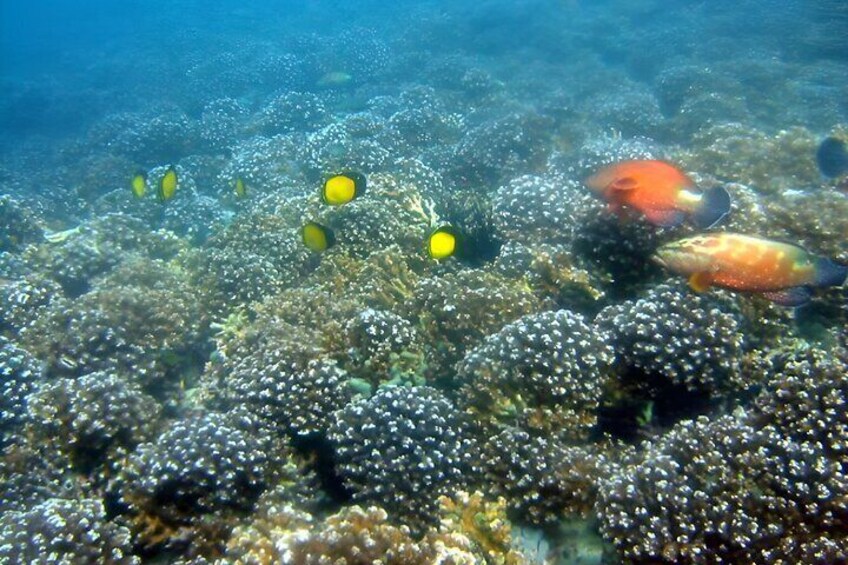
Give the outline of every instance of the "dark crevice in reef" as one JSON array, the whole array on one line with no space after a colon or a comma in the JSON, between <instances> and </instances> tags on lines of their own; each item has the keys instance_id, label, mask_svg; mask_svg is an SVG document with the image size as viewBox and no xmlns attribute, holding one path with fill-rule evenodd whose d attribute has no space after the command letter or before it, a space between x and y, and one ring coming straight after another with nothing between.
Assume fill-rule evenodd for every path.
<instances>
[{"instance_id":1,"label":"dark crevice in reef","mask_svg":"<svg viewBox=\"0 0 848 565\"><path fill-rule=\"evenodd\" d=\"M327 498L326 503L328 510L340 507L350 502L352 498L352 492L344 486L342 478L337 474L332 449L326 438L317 435L303 438L293 438L292 443L296 451L311 461L311 468L317 476L321 489Z\"/></svg>"},{"instance_id":2,"label":"dark crevice in reef","mask_svg":"<svg viewBox=\"0 0 848 565\"><path fill-rule=\"evenodd\" d=\"M623 380L624 388L608 391L602 399L598 414L597 436L602 437L605 433L631 443L656 435L674 426L679 421L692 418L695 414L705 414L715 409L720 400L711 396L705 391L693 391L683 385L671 383L661 375L649 375L632 369Z\"/></svg>"}]
</instances>

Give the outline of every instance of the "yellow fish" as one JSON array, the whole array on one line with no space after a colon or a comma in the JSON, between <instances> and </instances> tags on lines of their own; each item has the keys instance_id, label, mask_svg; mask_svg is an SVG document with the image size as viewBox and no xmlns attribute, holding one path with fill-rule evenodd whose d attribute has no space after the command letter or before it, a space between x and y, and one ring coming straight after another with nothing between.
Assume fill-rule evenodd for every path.
<instances>
[{"instance_id":1,"label":"yellow fish","mask_svg":"<svg viewBox=\"0 0 848 565\"><path fill-rule=\"evenodd\" d=\"M242 178L237 178L235 182L234 189L235 194L237 198L241 199L247 197L247 186Z\"/></svg>"},{"instance_id":2,"label":"yellow fish","mask_svg":"<svg viewBox=\"0 0 848 565\"><path fill-rule=\"evenodd\" d=\"M322 87L336 87L346 85L352 80L352 76L348 73L341 71L333 71L325 74L320 78L317 84Z\"/></svg>"},{"instance_id":3,"label":"yellow fish","mask_svg":"<svg viewBox=\"0 0 848 565\"><path fill-rule=\"evenodd\" d=\"M446 259L456 253L459 241L459 235L457 231L449 226L442 226L432 232L428 239L428 253L431 258L438 260Z\"/></svg>"},{"instance_id":4,"label":"yellow fish","mask_svg":"<svg viewBox=\"0 0 848 565\"><path fill-rule=\"evenodd\" d=\"M307 248L314 252L319 253L327 250L335 244L335 235L331 229L316 222L311 221L304 224L301 230L302 241Z\"/></svg>"},{"instance_id":5,"label":"yellow fish","mask_svg":"<svg viewBox=\"0 0 848 565\"><path fill-rule=\"evenodd\" d=\"M146 174L142 171L137 171L133 176L131 180L131 188L133 193L135 197L140 199L143 198L146 192L147 185L146 182Z\"/></svg>"},{"instance_id":6,"label":"yellow fish","mask_svg":"<svg viewBox=\"0 0 848 565\"><path fill-rule=\"evenodd\" d=\"M324 182L321 193L322 199L327 205L338 206L348 203L365 192L366 186L366 180L364 176L358 173L350 172L340 174L331 176Z\"/></svg>"},{"instance_id":7,"label":"yellow fish","mask_svg":"<svg viewBox=\"0 0 848 565\"><path fill-rule=\"evenodd\" d=\"M159 197L160 201L165 202L171 199L175 194L178 184L178 177L175 168L170 166L160 181L159 186Z\"/></svg>"}]
</instances>

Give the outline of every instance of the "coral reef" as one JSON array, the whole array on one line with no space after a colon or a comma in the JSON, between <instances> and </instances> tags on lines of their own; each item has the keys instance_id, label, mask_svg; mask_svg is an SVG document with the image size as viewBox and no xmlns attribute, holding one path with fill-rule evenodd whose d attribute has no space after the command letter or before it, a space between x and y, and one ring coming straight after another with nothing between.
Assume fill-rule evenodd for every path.
<instances>
[{"instance_id":1,"label":"coral reef","mask_svg":"<svg viewBox=\"0 0 848 565\"><path fill-rule=\"evenodd\" d=\"M123 213L110 213L85 224L52 235L47 243L28 248L23 255L31 270L57 281L69 296L76 297L90 290L96 278L107 274L110 270L124 261L140 257L164 260L172 259L185 245L172 233L164 231L150 231L143 221Z\"/></svg>"},{"instance_id":2,"label":"coral reef","mask_svg":"<svg viewBox=\"0 0 848 565\"><path fill-rule=\"evenodd\" d=\"M285 466L287 452L278 439L255 419L244 413L234 412L226 414L212 413L198 415L176 422L151 443L142 443L126 460L110 488L132 523L137 542L149 549L159 546L178 547L188 544L195 546L200 554L209 552L222 543L221 531L227 531L232 527L227 517L249 513L263 490L275 484Z\"/></svg>"},{"instance_id":3,"label":"coral reef","mask_svg":"<svg viewBox=\"0 0 848 565\"><path fill-rule=\"evenodd\" d=\"M328 112L324 103L317 95L307 92L289 91L270 100L259 112L250 128L257 133L270 136L298 130L307 131L315 129L326 120Z\"/></svg>"},{"instance_id":4,"label":"coral reef","mask_svg":"<svg viewBox=\"0 0 848 565\"><path fill-rule=\"evenodd\" d=\"M101 372L85 375L76 379L57 379L44 384L28 398L29 406L27 421L29 434L33 443L47 443L53 445L56 452L66 454L74 468L84 473L95 467L116 460L142 442L151 440L157 427L160 408L154 400L140 391L138 387L114 375Z\"/></svg>"},{"instance_id":5,"label":"coral reef","mask_svg":"<svg viewBox=\"0 0 848 565\"><path fill-rule=\"evenodd\" d=\"M422 181L415 178L411 173L401 170L398 174L376 173L369 175L367 181L368 188L362 196L343 206L328 207L311 200L304 204L297 226L308 220L316 221L333 229L336 236L336 247L329 251L364 259L372 253L396 245L409 256L423 254L423 242L426 238L433 218L429 203L423 201L419 188L424 186Z\"/></svg>"},{"instance_id":6,"label":"coral reef","mask_svg":"<svg viewBox=\"0 0 848 565\"><path fill-rule=\"evenodd\" d=\"M655 137L665 122L654 92L642 85L632 82L626 82L618 85L616 89L609 91L602 91L586 100L585 104L588 111L595 115L597 121L615 129L625 136L647 135Z\"/></svg>"},{"instance_id":7,"label":"coral reef","mask_svg":"<svg viewBox=\"0 0 848 565\"><path fill-rule=\"evenodd\" d=\"M353 377L372 386L383 384L420 384L425 370L423 345L415 329L409 321L392 312L367 308L348 321L344 329L347 345L347 362L343 362L349 374Z\"/></svg>"},{"instance_id":8,"label":"coral reef","mask_svg":"<svg viewBox=\"0 0 848 565\"><path fill-rule=\"evenodd\" d=\"M591 136L580 145L576 152L576 161L572 160L575 156L568 152L562 156L570 159L565 163L560 163L558 159L553 159L554 168L562 174L569 176L578 175L580 179L584 179L606 165L616 162L628 160L653 159L668 159L667 149L651 138L642 136L630 137L623 136L618 132L613 130Z\"/></svg>"},{"instance_id":9,"label":"coral reef","mask_svg":"<svg viewBox=\"0 0 848 565\"><path fill-rule=\"evenodd\" d=\"M489 426L516 426L544 436L584 439L596 422L596 412L605 382L610 377L613 353L608 334L590 326L582 316L566 310L524 316L486 338L483 343L468 352L457 368L457 380L460 384L459 404L480 423Z\"/></svg>"},{"instance_id":10,"label":"coral reef","mask_svg":"<svg viewBox=\"0 0 848 565\"><path fill-rule=\"evenodd\" d=\"M658 228L630 207L612 214L585 181L605 165L633 159L661 159L685 172L703 192L721 186L731 195L731 213L714 229L789 241L848 265L848 144L847 8L836 0L784 3L764 9L763 1L686 2L673 11L664 2L494 2L464 3L255 3L237 7L203 3L201 18L186 18L186 2L164 3L157 11L123 6L114 15L133 19L132 31L83 2L28 24L29 10L17 10L16 33L4 43L12 69L0 82L0 562L366 565L604 563L847 563L848 304L845 287L822 288L805 307L792 310L744 292L693 293L651 259L660 245L699 233L691 223ZM327 177L361 173L367 186L342 205L330 205L320 192ZM438 260L429 255L428 235L447 225L458 233L456 254ZM332 229L332 246L313 252L302 239L307 221ZM58 21L68 42L34 41ZM168 170L179 177L173 196L159 194ZM676 204L696 206L685 190Z\"/></svg>"},{"instance_id":11,"label":"coral reef","mask_svg":"<svg viewBox=\"0 0 848 565\"><path fill-rule=\"evenodd\" d=\"M163 287L155 283L151 286L142 278L102 285L78 298L54 300L41 317L22 331L22 343L47 364L47 369L52 375L74 377L99 371L120 375L139 385L146 392L159 397L175 389L191 367L196 367L200 352L198 338L202 331L203 318L193 290L177 277L169 277ZM139 272L137 268L123 273L133 279ZM150 263L141 263L137 267L148 267Z\"/></svg>"},{"instance_id":12,"label":"coral reef","mask_svg":"<svg viewBox=\"0 0 848 565\"><path fill-rule=\"evenodd\" d=\"M225 316L229 308L256 301L294 285L314 267L315 262L309 251L302 243L297 228L281 217L264 213L242 215L218 234L209 239L203 248L184 257L186 269L192 281L204 294L203 301L219 316Z\"/></svg>"},{"instance_id":13,"label":"coral reef","mask_svg":"<svg viewBox=\"0 0 848 565\"><path fill-rule=\"evenodd\" d=\"M42 368L36 359L26 351L7 339L0 336L0 446L6 443L7 436L12 435L28 414L28 398L31 393L36 390L42 379Z\"/></svg>"},{"instance_id":14,"label":"coral reef","mask_svg":"<svg viewBox=\"0 0 848 565\"><path fill-rule=\"evenodd\" d=\"M400 522L417 528L435 520L438 496L474 481L478 463L477 446L453 404L438 390L424 386L411 387L390 387L379 389L372 397L352 402L336 413L328 434L337 461L337 471L357 502L372 502L385 505Z\"/></svg>"},{"instance_id":15,"label":"coral reef","mask_svg":"<svg viewBox=\"0 0 848 565\"><path fill-rule=\"evenodd\" d=\"M802 128L782 130L773 135L757 130L738 122L717 124L703 129L694 137L692 149L685 155L680 156L687 169L694 170L723 179L751 185L768 194L776 194L784 190L816 186L820 184L819 174L816 168L814 158L816 142L812 133Z\"/></svg>"},{"instance_id":16,"label":"coral reef","mask_svg":"<svg viewBox=\"0 0 848 565\"><path fill-rule=\"evenodd\" d=\"M43 315L51 302L62 297L63 293L61 286L50 278L35 276L28 276L23 278L10 281L6 284L0 285L0 333L11 337L19 335L22 330Z\"/></svg>"},{"instance_id":17,"label":"coral reef","mask_svg":"<svg viewBox=\"0 0 848 565\"><path fill-rule=\"evenodd\" d=\"M349 506L319 521L289 505L277 506L269 515L260 511L260 518L250 526L237 529L228 544L227 558L238 563L250 564L283 561L296 564L347 563L381 563L403 565L442 563L468 564L485 562L500 565L516 565L526 562L523 555L511 546L511 526L505 515L503 499L494 502L484 499L480 492L470 493L459 491L453 495L440 497L440 520L439 528L431 528L422 536L414 536L407 526L392 524L385 509L376 506L364 507L357 505Z\"/></svg>"},{"instance_id":18,"label":"coral reef","mask_svg":"<svg viewBox=\"0 0 848 565\"><path fill-rule=\"evenodd\" d=\"M848 233L848 194L836 191L817 191L813 192L787 191L765 202L764 209L768 213L772 228L788 240L797 242L815 252L831 257L835 260L843 263L848 261L848 245L845 238Z\"/></svg>"},{"instance_id":19,"label":"coral reef","mask_svg":"<svg viewBox=\"0 0 848 565\"><path fill-rule=\"evenodd\" d=\"M571 249L577 260L594 272L597 279L604 284L600 287L612 298L630 298L642 286L656 278L660 272L660 268L651 261L651 256L659 245L669 238L669 234L657 229L641 218L623 222L613 215L600 208L594 208L585 212L577 221L580 228L575 234Z\"/></svg>"},{"instance_id":20,"label":"coral reef","mask_svg":"<svg viewBox=\"0 0 848 565\"><path fill-rule=\"evenodd\" d=\"M404 304L406 317L416 322L427 348L428 375L444 379L455 363L459 361L467 350L504 325L524 315L539 309L538 301L527 286L483 270L467 270L442 276L427 278L419 281L412 298Z\"/></svg>"},{"instance_id":21,"label":"coral reef","mask_svg":"<svg viewBox=\"0 0 848 565\"><path fill-rule=\"evenodd\" d=\"M488 194L508 179L518 175L534 173L541 169L548 156L546 127L548 120L545 116L532 112L512 113L502 117L486 121L468 130L462 140L457 144L448 176L457 183Z\"/></svg>"},{"instance_id":22,"label":"coral reef","mask_svg":"<svg viewBox=\"0 0 848 565\"><path fill-rule=\"evenodd\" d=\"M352 506L328 518L304 539L296 539L288 550L288 555L291 563L302 564L368 562L379 561L388 564L408 564L425 563L425 557L418 544L412 538L408 528L395 526L389 520L385 510L375 507L364 509L358 506Z\"/></svg>"},{"instance_id":23,"label":"coral reef","mask_svg":"<svg viewBox=\"0 0 848 565\"><path fill-rule=\"evenodd\" d=\"M846 353L835 352L837 357L815 350L786 359L777 373L773 374L753 407L711 419L704 417L682 422L601 483L598 510L602 520L602 531L626 560L668 563L701 563L718 561L838 563L847 559L845 533L844 420L846 397Z\"/></svg>"},{"instance_id":24,"label":"coral reef","mask_svg":"<svg viewBox=\"0 0 848 565\"><path fill-rule=\"evenodd\" d=\"M495 486L495 492L504 497L510 509L515 510L524 521L537 524L553 524L567 517L588 516L592 515L601 479L615 470L618 457L611 449L592 445L569 445L544 436L533 436L528 432L514 428L507 428L486 441L483 447L487 479Z\"/></svg>"},{"instance_id":25,"label":"coral reef","mask_svg":"<svg viewBox=\"0 0 848 565\"><path fill-rule=\"evenodd\" d=\"M595 273L580 266L581 261L570 252L567 247L560 245L537 245L529 246L515 242L508 241L501 248L493 266L495 272L514 279L523 279L542 303L552 303L559 307L571 309L584 314L594 314L602 305L606 293L603 288L604 282Z\"/></svg>"},{"instance_id":26,"label":"coral reef","mask_svg":"<svg viewBox=\"0 0 848 565\"><path fill-rule=\"evenodd\" d=\"M53 498L70 500L83 498L91 495L86 478L70 468L66 459L60 454L54 451L55 444L29 442L20 435L14 436L14 442L4 447L0 460L0 507L5 512L19 511L24 512L36 505Z\"/></svg>"},{"instance_id":27,"label":"coral reef","mask_svg":"<svg viewBox=\"0 0 848 565\"><path fill-rule=\"evenodd\" d=\"M259 500L252 524L237 526L232 532L227 542L226 555L227 561L241 565L261 565L280 562L291 556L291 546L295 543L310 544L301 540L310 536L315 520L312 515L289 504L264 504ZM306 560L304 555L301 560Z\"/></svg>"},{"instance_id":28,"label":"coral reef","mask_svg":"<svg viewBox=\"0 0 848 565\"><path fill-rule=\"evenodd\" d=\"M133 564L140 563L140 559L132 554L129 532L124 528L107 521L103 504L96 500L87 499L71 500L53 498L40 503L25 511L11 511L0 514L0 560L11 563L38 563L43 562L66 563L97 563Z\"/></svg>"},{"instance_id":29,"label":"coral reef","mask_svg":"<svg viewBox=\"0 0 848 565\"><path fill-rule=\"evenodd\" d=\"M352 169L365 174L386 171L394 160L392 152L377 140L358 136L356 131L352 131L351 125L344 122L333 122L326 126L308 134L305 143L301 149L302 160L301 166L306 174L312 179L317 180L328 172Z\"/></svg>"},{"instance_id":30,"label":"coral reef","mask_svg":"<svg viewBox=\"0 0 848 565\"><path fill-rule=\"evenodd\" d=\"M527 243L545 242L549 244L562 243L567 244L572 242L576 231L583 230L583 226L577 221L582 211L593 207L594 201L590 194L575 181L562 178L525 175L514 179L497 190L493 196L493 207L494 225L502 238Z\"/></svg>"},{"instance_id":31,"label":"coral reef","mask_svg":"<svg viewBox=\"0 0 848 565\"><path fill-rule=\"evenodd\" d=\"M203 380L203 386L213 401L227 407L239 406L260 417L269 425L296 436L323 434L330 422L333 411L343 407L352 394L352 389L348 386L349 376L344 369L321 349L321 337L317 332L279 321L258 332L251 328L243 338L238 332L220 349L220 362L212 362Z\"/></svg>"},{"instance_id":32,"label":"coral reef","mask_svg":"<svg viewBox=\"0 0 848 565\"><path fill-rule=\"evenodd\" d=\"M429 537L437 540L442 537L454 540L466 538L470 541L471 552L474 556L474 561L481 559L487 563L502 565L518 565L526 562L525 557L513 546L512 529L506 515L506 502L502 497L494 501L487 500L481 492L477 491L472 492L458 491L451 496L443 495L440 499L440 524L437 534Z\"/></svg>"},{"instance_id":33,"label":"coral reef","mask_svg":"<svg viewBox=\"0 0 848 565\"><path fill-rule=\"evenodd\" d=\"M633 368L645 375L657 376L690 389L718 393L738 386L740 365L745 346L741 317L730 300L718 295L698 295L676 286L660 285L647 292L643 298L607 307L598 314L596 325L609 333L618 363L626 369Z\"/></svg>"},{"instance_id":34,"label":"coral reef","mask_svg":"<svg viewBox=\"0 0 848 565\"><path fill-rule=\"evenodd\" d=\"M176 159L188 153L192 147L197 145L197 134L196 123L182 111L171 111L154 115L146 115L125 116L121 121L127 122L115 128L115 138L109 141L108 145L114 153L127 156L139 162L165 162Z\"/></svg>"},{"instance_id":35,"label":"coral reef","mask_svg":"<svg viewBox=\"0 0 848 565\"><path fill-rule=\"evenodd\" d=\"M201 114L199 126L199 132L200 140L212 151L226 151L236 144L242 126L241 123L248 114L248 109L238 100L231 98L220 98L209 102L205 105Z\"/></svg>"},{"instance_id":36,"label":"coral reef","mask_svg":"<svg viewBox=\"0 0 848 565\"><path fill-rule=\"evenodd\" d=\"M30 243L36 243L42 240L43 231L32 214L13 198L9 195L1 195L0 200L0 252L17 252Z\"/></svg>"},{"instance_id":37,"label":"coral reef","mask_svg":"<svg viewBox=\"0 0 848 565\"><path fill-rule=\"evenodd\" d=\"M299 154L300 148L297 140L290 136L277 135L272 137L254 136L238 140L231 148L232 155L220 172L220 183L232 182L236 178L242 178L248 186L263 189L274 187L287 187L291 182L291 177L297 177L301 166L296 158Z\"/></svg>"}]
</instances>

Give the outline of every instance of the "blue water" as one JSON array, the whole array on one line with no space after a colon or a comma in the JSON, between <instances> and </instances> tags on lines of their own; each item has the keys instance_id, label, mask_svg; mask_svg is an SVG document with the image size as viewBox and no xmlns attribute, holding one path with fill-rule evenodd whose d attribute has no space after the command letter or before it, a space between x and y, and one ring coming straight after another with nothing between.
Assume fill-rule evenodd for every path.
<instances>
[{"instance_id":1,"label":"blue water","mask_svg":"<svg viewBox=\"0 0 848 565\"><path fill-rule=\"evenodd\" d=\"M840 281L848 256L848 158L840 152L848 141L848 5L840 1L553 0L456 2L276 1L0 1L0 562L264 562L314 563L320 557L434 563L438 536L466 536L450 550L492 562L573 563L848 562L845 409L848 398L848 305ZM715 282L704 294L691 291L683 273L651 259L662 245L707 232L764 238L763 250L788 241L797 274L809 263L829 272L785 283L802 306L782 307L766 291ZM663 226L646 206L591 192L584 180L606 167L633 160L664 160L688 176L687 191L726 191L733 205L706 215L719 224L701 231L683 203ZM336 208L321 197L325 180L339 173L358 179L355 199ZM440 226L457 236L453 256L436 261L429 238ZM313 221L327 233L316 249L301 231ZM818 170L816 150L830 136L828 167ZM455 519L444 494L478 520ZM74 525L83 517L100 538L92 542ZM342 530L380 541L337 541ZM162 184L169 169L179 178L173 194ZM133 194L133 176L145 179L142 193ZM737 255L759 260L734 239Z\"/></svg>"}]
</instances>

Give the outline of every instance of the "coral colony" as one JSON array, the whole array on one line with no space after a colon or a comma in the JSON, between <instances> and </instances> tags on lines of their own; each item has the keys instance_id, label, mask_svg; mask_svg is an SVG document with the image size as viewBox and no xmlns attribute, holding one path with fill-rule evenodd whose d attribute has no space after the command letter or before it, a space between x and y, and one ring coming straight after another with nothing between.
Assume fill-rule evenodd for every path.
<instances>
[{"instance_id":1,"label":"coral colony","mask_svg":"<svg viewBox=\"0 0 848 565\"><path fill-rule=\"evenodd\" d=\"M272 44L247 36L215 56L180 58L186 77L173 90L172 105L105 113L76 140L9 151L0 174L0 561L6 563L353 564L686 563L844 563L848 556L848 299L841 284L848 255L848 200L841 153L848 138L845 67L832 62L777 61L775 24L739 45L705 31L680 54L657 47L676 38L620 28L614 14L562 39L543 25L526 48L539 57L506 70L452 46L455 25L423 10L415 31L389 35L359 28L326 37L309 34ZM726 231L789 242L830 263L829 272L803 279L798 311L754 293L669 271L656 252L687 238ZM607 58L654 73L647 82L605 66ZM840 88L841 105L808 86L817 80ZM445 225L449 236L434 259L428 238ZM475 41L490 50L508 37L484 35ZM665 184L662 202L649 190L658 177ZM707 52L724 61L708 67L696 60Z\"/></svg>"}]
</instances>

